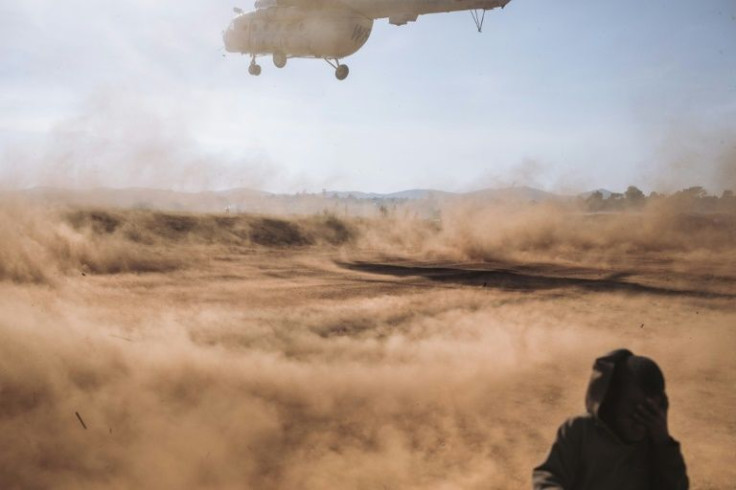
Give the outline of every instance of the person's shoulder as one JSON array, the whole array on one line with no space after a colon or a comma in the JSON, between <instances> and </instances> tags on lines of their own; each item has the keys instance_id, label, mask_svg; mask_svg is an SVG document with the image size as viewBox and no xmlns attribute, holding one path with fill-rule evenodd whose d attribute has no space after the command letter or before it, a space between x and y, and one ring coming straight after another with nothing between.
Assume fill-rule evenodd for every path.
<instances>
[{"instance_id":1,"label":"person's shoulder","mask_svg":"<svg viewBox=\"0 0 736 490\"><path fill-rule=\"evenodd\" d=\"M595 426L595 418L588 414L582 414L580 415L576 415L569 418L562 424L569 427L580 427Z\"/></svg>"},{"instance_id":2,"label":"person's shoulder","mask_svg":"<svg viewBox=\"0 0 736 490\"><path fill-rule=\"evenodd\" d=\"M563 422L559 429L561 434L567 435L582 434L595 429L596 423L595 418L588 414L581 415L577 415L569 418Z\"/></svg>"}]
</instances>

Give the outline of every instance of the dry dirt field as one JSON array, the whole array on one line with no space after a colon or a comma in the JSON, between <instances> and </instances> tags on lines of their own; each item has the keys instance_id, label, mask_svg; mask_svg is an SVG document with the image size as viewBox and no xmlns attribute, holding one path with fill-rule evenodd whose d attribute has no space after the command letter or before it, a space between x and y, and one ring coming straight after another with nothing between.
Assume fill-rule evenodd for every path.
<instances>
[{"instance_id":1,"label":"dry dirt field","mask_svg":"<svg viewBox=\"0 0 736 490\"><path fill-rule=\"evenodd\" d=\"M442 223L319 217L289 219L172 214L137 211L47 211L5 206L0 225L0 489L510 489L530 487L530 469L544 457L560 422L582 411L584 392L594 357L621 346L658 360L668 381L671 433L681 441L694 490L734 488L736 451L736 237L733 216L697 217L656 213L613 217L564 215L552 210L521 215L444 215Z\"/></svg>"}]
</instances>

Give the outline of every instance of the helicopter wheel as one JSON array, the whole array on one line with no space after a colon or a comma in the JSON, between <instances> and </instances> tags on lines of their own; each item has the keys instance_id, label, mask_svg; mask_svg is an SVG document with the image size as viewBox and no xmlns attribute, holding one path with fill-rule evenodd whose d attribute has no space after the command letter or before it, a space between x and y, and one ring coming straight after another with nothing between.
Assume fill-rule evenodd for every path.
<instances>
[{"instance_id":1,"label":"helicopter wheel","mask_svg":"<svg viewBox=\"0 0 736 490\"><path fill-rule=\"evenodd\" d=\"M287 62L287 58L285 54L281 53L274 53L273 56L273 61L274 65L278 68L283 68L286 66Z\"/></svg>"},{"instance_id":2,"label":"helicopter wheel","mask_svg":"<svg viewBox=\"0 0 736 490\"><path fill-rule=\"evenodd\" d=\"M259 76L261 73L261 66L257 64L253 61L249 66L248 70L249 74L255 76Z\"/></svg>"},{"instance_id":3,"label":"helicopter wheel","mask_svg":"<svg viewBox=\"0 0 736 490\"><path fill-rule=\"evenodd\" d=\"M347 65L341 64L337 66L335 71L335 75L338 80L344 80L348 77L349 73L349 68Z\"/></svg>"}]
</instances>

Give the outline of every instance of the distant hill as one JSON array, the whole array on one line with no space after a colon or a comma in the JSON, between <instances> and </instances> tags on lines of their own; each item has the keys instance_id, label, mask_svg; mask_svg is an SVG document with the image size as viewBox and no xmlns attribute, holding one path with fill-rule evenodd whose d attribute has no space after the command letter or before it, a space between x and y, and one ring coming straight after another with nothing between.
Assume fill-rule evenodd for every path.
<instances>
[{"instance_id":1,"label":"distant hill","mask_svg":"<svg viewBox=\"0 0 736 490\"><path fill-rule=\"evenodd\" d=\"M370 193L355 191L325 191L322 195L329 198L346 199L381 199L385 197L385 194L374 193Z\"/></svg>"},{"instance_id":2,"label":"distant hill","mask_svg":"<svg viewBox=\"0 0 736 490\"><path fill-rule=\"evenodd\" d=\"M392 193L370 193L355 191L325 191L324 196L332 198L359 199L380 200L384 199L399 200L414 200L458 195L454 193L444 191L429 189L411 189Z\"/></svg>"},{"instance_id":3,"label":"distant hill","mask_svg":"<svg viewBox=\"0 0 736 490\"><path fill-rule=\"evenodd\" d=\"M492 201L507 202L543 202L562 199L567 197L526 186L514 187L498 189L484 189L467 194L477 199Z\"/></svg>"},{"instance_id":4,"label":"distant hill","mask_svg":"<svg viewBox=\"0 0 736 490\"><path fill-rule=\"evenodd\" d=\"M395 199L407 199L411 200L435 198L441 198L453 196L457 196L459 194L444 191L429 189L412 189L384 195L388 198Z\"/></svg>"},{"instance_id":5,"label":"distant hill","mask_svg":"<svg viewBox=\"0 0 736 490\"><path fill-rule=\"evenodd\" d=\"M219 191L191 192L142 188L125 188L121 189L105 188L78 190L41 187L23 190L0 192L0 196L18 196L33 202L69 205L168 210L173 211L206 212L305 213L333 212L350 210L368 216L382 201L391 202L393 206L399 201L410 202L427 209L435 209L438 204L466 199L471 199L480 203L518 202L523 203L557 201L589 197L595 190L577 196L561 195L526 186L496 189L484 189L463 193L456 193L432 189L411 189L390 193L378 193L351 191L325 191L320 193L276 194L245 188L237 188ZM599 189L605 199L613 193L605 189Z\"/></svg>"},{"instance_id":6,"label":"distant hill","mask_svg":"<svg viewBox=\"0 0 736 490\"><path fill-rule=\"evenodd\" d=\"M324 194L329 197L378 200L385 199L417 200L426 199L447 199L468 197L495 200L536 201L543 201L560 198L561 196L529 187L513 187L501 189L484 189L476 191L463 193L457 193L432 189L411 189L387 194L357 192L335 191L329 191Z\"/></svg>"}]
</instances>

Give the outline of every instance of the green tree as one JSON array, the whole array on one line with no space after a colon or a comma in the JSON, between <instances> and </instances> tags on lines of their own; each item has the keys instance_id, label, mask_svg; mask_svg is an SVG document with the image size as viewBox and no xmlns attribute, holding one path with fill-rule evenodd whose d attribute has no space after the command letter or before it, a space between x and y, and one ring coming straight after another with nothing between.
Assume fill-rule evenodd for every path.
<instances>
[{"instance_id":1,"label":"green tree","mask_svg":"<svg viewBox=\"0 0 736 490\"><path fill-rule=\"evenodd\" d=\"M643 192L635 186L629 186L625 192L625 196L626 200L634 203L638 203L644 200L645 196Z\"/></svg>"},{"instance_id":2,"label":"green tree","mask_svg":"<svg viewBox=\"0 0 736 490\"><path fill-rule=\"evenodd\" d=\"M694 186L683 190L678 193L691 198L697 199L701 199L707 196L707 191L701 186Z\"/></svg>"},{"instance_id":3,"label":"green tree","mask_svg":"<svg viewBox=\"0 0 736 490\"><path fill-rule=\"evenodd\" d=\"M595 191L588 196L585 200L587 207L589 211L598 211L602 210L604 206L604 202L603 195L600 191Z\"/></svg>"},{"instance_id":4,"label":"green tree","mask_svg":"<svg viewBox=\"0 0 736 490\"><path fill-rule=\"evenodd\" d=\"M629 186L625 192L624 195L627 207L634 208L641 208L646 201L646 196L640 189L635 186Z\"/></svg>"},{"instance_id":5,"label":"green tree","mask_svg":"<svg viewBox=\"0 0 736 490\"><path fill-rule=\"evenodd\" d=\"M623 209L625 202L624 198L624 194L620 193L613 192L606 201L606 208L610 210L619 210Z\"/></svg>"}]
</instances>

